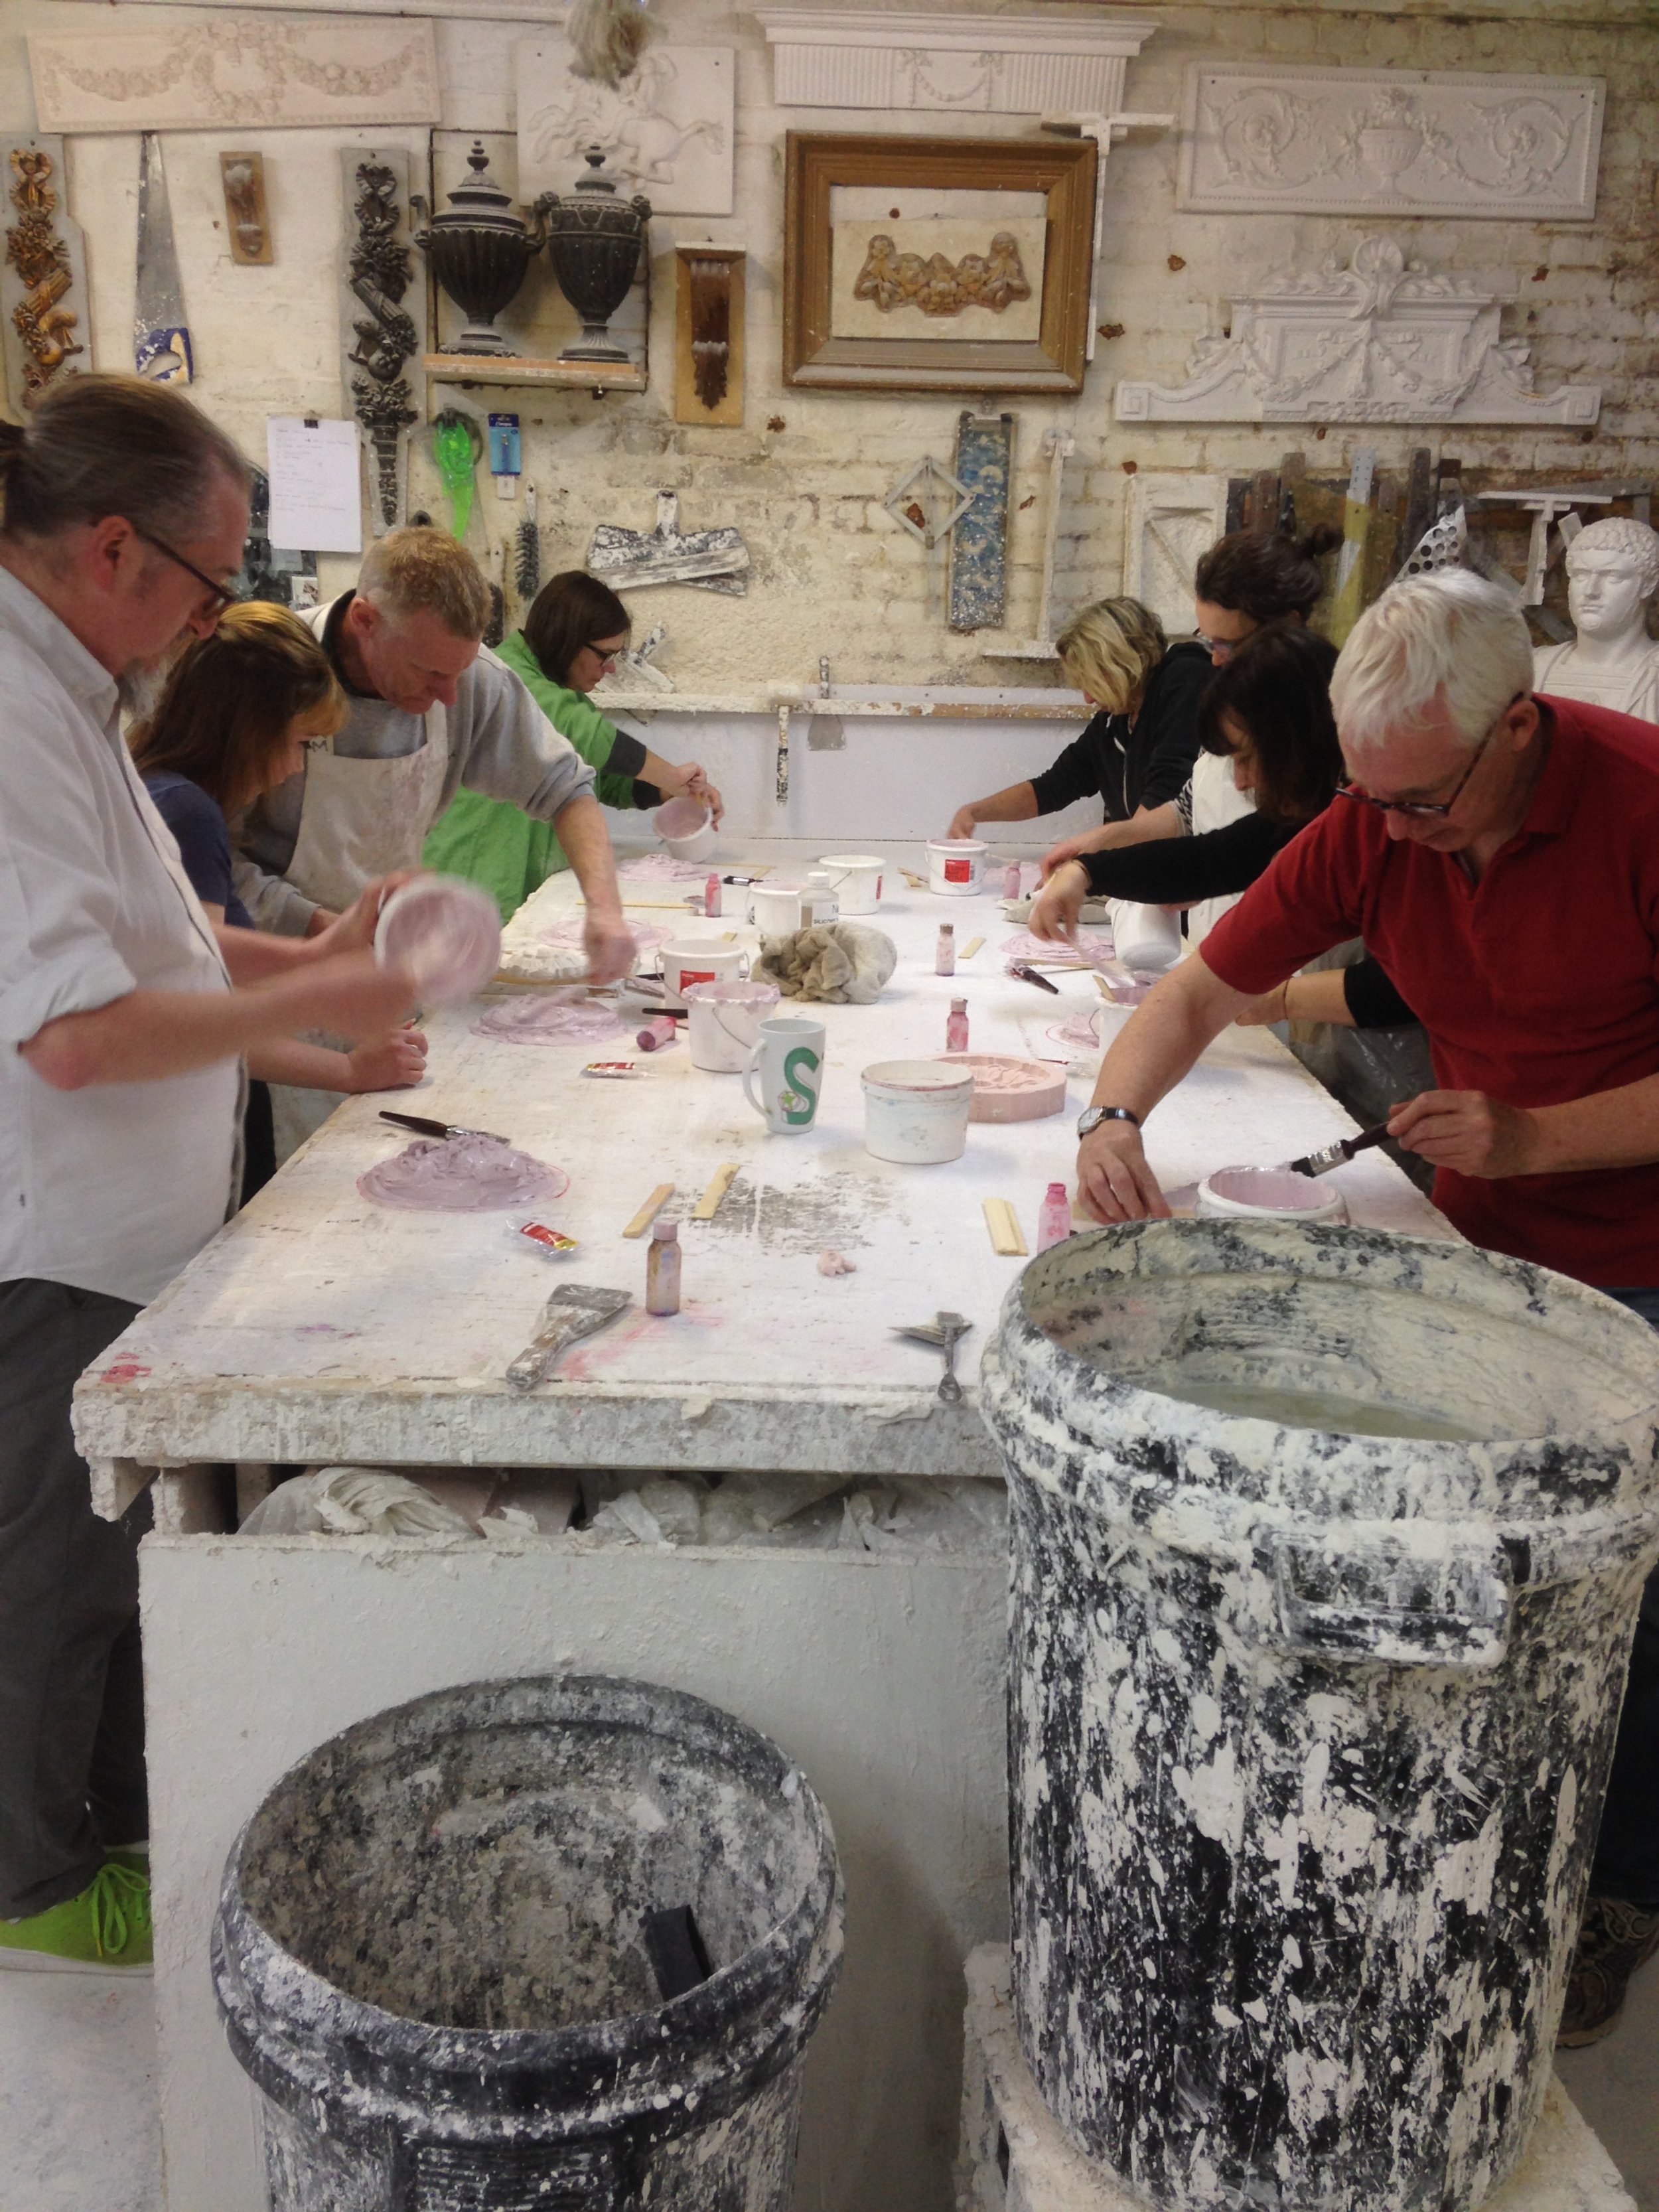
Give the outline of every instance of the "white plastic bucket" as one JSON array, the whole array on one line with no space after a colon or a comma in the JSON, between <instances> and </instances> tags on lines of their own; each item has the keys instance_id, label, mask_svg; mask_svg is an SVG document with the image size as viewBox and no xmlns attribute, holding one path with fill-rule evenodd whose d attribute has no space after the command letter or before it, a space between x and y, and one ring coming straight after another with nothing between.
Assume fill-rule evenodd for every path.
<instances>
[{"instance_id":1,"label":"white plastic bucket","mask_svg":"<svg viewBox=\"0 0 1659 2212\"><path fill-rule=\"evenodd\" d=\"M750 887L748 919L763 935L775 936L792 934L800 928L802 896L799 888L785 884L757 883Z\"/></svg>"},{"instance_id":2,"label":"white plastic bucket","mask_svg":"<svg viewBox=\"0 0 1659 2212\"><path fill-rule=\"evenodd\" d=\"M685 990L696 984L747 981L750 957L746 951L718 939L675 941L662 947L660 955L664 1006L672 1010L685 1011Z\"/></svg>"},{"instance_id":3,"label":"white plastic bucket","mask_svg":"<svg viewBox=\"0 0 1659 2212\"><path fill-rule=\"evenodd\" d=\"M1349 1215L1341 1192L1317 1178L1284 1168L1234 1167L1217 1171L1200 1183L1195 1209L1199 1218L1291 1221L1298 1223L1346 1223Z\"/></svg>"},{"instance_id":4,"label":"white plastic bucket","mask_svg":"<svg viewBox=\"0 0 1659 2212\"><path fill-rule=\"evenodd\" d=\"M879 908L885 862L878 857L854 854L822 855L817 866L829 874L843 915L872 913Z\"/></svg>"},{"instance_id":5,"label":"white plastic bucket","mask_svg":"<svg viewBox=\"0 0 1659 2212\"><path fill-rule=\"evenodd\" d=\"M1181 957L1182 945L1179 914L1172 908L1114 899L1109 902L1115 959L1137 975L1165 974Z\"/></svg>"},{"instance_id":6,"label":"white plastic bucket","mask_svg":"<svg viewBox=\"0 0 1659 2212\"><path fill-rule=\"evenodd\" d=\"M656 810L653 818L654 830L672 857L692 862L707 858L714 852L717 841L711 809L696 800L684 796L669 800Z\"/></svg>"},{"instance_id":7,"label":"white plastic bucket","mask_svg":"<svg viewBox=\"0 0 1659 2212\"><path fill-rule=\"evenodd\" d=\"M945 896L970 896L981 891L983 871L988 848L984 842L975 839L929 840L926 847L931 890Z\"/></svg>"},{"instance_id":8,"label":"white plastic bucket","mask_svg":"<svg viewBox=\"0 0 1659 2212\"><path fill-rule=\"evenodd\" d=\"M759 1024L774 1012L781 1000L776 986L757 980L693 984L686 990L690 1053L694 1066L707 1072L742 1073L759 1037Z\"/></svg>"},{"instance_id":9,"label":"white plastic bucket","mask_svg":"<svg viewBox=\"0 0 1659 2212\"><path fill-rule=\"evenodd\" d=\"M472 883L452 876L428 874L407 883L386 898L378 915L374 941L374 957L381 967L403 970L412 978L425 1003L436 1006L459 1002L473 995L494 975L500 963L501 939L500 915L495 902Z\"/></svg>"},{"instance_id":10,"label":"white plastic bucket","mask_svg":"<svg viewBox=\"0 0 1659 2212\"><path fill-rule=\"evenodd\" d=\"M961 1157L965 1150L974 1090L972 1072L933 1060L895 1060L873 1064L861 1072L866 1108L866 1148L873 1157L903 1164L941 1164Z\"/></svg>"}]
</instances>

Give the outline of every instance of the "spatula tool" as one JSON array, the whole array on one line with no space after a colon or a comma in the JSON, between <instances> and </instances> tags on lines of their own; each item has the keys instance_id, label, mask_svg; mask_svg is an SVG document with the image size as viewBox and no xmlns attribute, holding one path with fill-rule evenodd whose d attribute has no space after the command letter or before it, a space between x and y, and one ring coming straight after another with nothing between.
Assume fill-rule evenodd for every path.
<instances>
[{"instance_id":1,"label":"spatula tool","mask_svg":"<svg viewBox=\"0 0 1659 2212\"><path fill-rule=\"evenodd\" d=\"M504 1144L511 1141L507 1138L465 1125L452 1124L445 1121L381 1109L378 1116L382 1121L423 1135L442 1139L470 1136Z\"/></svg>"},{"instance_id":2,"label":"spatula tool","mask_svg":"<svg viewBox=\"0 0 1659 2212\"><path fill-rule=\"evenodd\" d=\"M933 1322L909 1326L895 1325L896 1333L908 1339L927 1344L945 1353L945 1371L937 1393L941 1400L952 1403L960 1401L963 1393L953 1370L957 1342L974 1327L969 1320L957 1312L940 1310Z\"/></svg>"},{"instance_id":3,"label":"spatula tool","mask_svg":"<svg viewBox=\"0 0 1659 2212\"><path fill-rule=\"evenodd\" d=\"M506 1381L516 1389L529 1390L547 1378L566 1347L578 1340L599 1331L620 1316L633 1304L630 1293L606 1287L568 1284L556 1290L546 1302L537 1331L529 1346L507 1367Z\"/></svg>"},{"instance_id":4,"label":"spatula tool","mask_svg":"<svg viewBox=\"0 0 1659 2212\"><path fill-rule=\"evenodd\" d=\"M1346 1164L1358 1153L1379 1144L1388 1134L1388 1127L1385 1123L1372 1127L1353 1138L1340 1139L1328 1146L1285 1164L1290 1170L1314 1176L1320 1176Z\"/></svg>"}]
</instances>

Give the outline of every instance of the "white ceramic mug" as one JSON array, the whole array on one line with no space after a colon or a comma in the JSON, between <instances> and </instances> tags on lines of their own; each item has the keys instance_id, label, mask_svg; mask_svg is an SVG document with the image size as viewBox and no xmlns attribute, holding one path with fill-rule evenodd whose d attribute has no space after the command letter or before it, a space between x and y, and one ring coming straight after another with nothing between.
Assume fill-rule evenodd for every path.
<instances>
[{"instance_id":1,"label":"white ceramic mug","mask_svg":"<svg viewBox=\"0 0 1659 2212\"><path fill-rule=\"evenodd\" d=\"M753 981L692 984L686 990L690 1053L694 1066L707 1072L742 1073L758 1039L761 1023L775 1012L781 995L776 986L757 979Z\"/></svg>"},{"instance_id":2,"label":"white ceramic mug","mask_svg":"<svg viewBox=\"0 0 1659 2212\"><path fill-rule=\"evenodd\" d=\"M743 1073L744 1095L774 1133L802 1133L811 1126L816 1115L823 1078L827 1033L823 1024L791 1017L763 1020Z\"/></svg>"},{"instance_id":3,"label":"white ceramic mug","mask_svg":"<svg viewBox=\"0 0 1659 2212\"><path fill-rule=\"evenodd\" d=\"M764 937L792 934L801 927L801 894L798 887L758 882L750 886L748 920Z\"/></svg>"},{"instance_id":4,"label":"white ceramic mug","mask_svg":"<svg viewBox=\"0 0 1659 2212\"><path fill-rule=\"evenodd\" d=\"M744 949L713 939L703 940L680 940L664 945L660 954L664 1005L672 1010L685 1011L684 990L694 984L747 980L750 970L750 955Z\"/></svg>"}]
</instances>

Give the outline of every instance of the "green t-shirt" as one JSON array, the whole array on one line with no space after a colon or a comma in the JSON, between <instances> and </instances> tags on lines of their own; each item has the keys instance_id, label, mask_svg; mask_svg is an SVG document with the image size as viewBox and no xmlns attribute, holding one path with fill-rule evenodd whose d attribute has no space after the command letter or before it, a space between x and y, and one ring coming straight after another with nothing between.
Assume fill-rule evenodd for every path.
<instances>
[{"instance_id":1,"label":"green t-shirt","mask_svg":"<svg viewBox=\"0 0 1659 2212\"><path fill-rule=\"evenodd\" d=\"M496 899L504 922L550 875L569 866L550 823L533 819L512 805L463 788L428 833L422 853L422 866L476 882ZM543 672L520 631L495 648L496 657L520 678L547 718L596 772L595 795L605 805L630 809L641 803L633 775L605 771L619 741L626 751L636 742L625 739L585 693L552 682Z\"/></svg>"}]
</instances>

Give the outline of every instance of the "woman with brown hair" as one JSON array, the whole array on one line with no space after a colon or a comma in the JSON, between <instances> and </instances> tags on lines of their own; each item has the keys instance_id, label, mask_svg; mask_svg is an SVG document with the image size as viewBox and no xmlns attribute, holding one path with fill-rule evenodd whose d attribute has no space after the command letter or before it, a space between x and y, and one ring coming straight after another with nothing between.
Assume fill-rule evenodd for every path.
<instances>
[{"instance_id":1,"label":"woman with brown hair","mask_svg":"<svg viewBox=\"0 0 1659 2212\"><path fill-rule=\"evenodd\" d=\"M232 884L231 824L251 804L299 770L307 744L329 739L344 721L345 701L322 646L289 611L268 602L244 602L226 609L212 635L194 641L171 669L153 714L131 735L131 755L157 811L174 836L186 873L210 921L234 927L254 927ZM274 1175L276 1165L269 1083L353 1093L418 1084L424 1072L427 1041L418 1031L405 1028L341 1053L294 1038L270 1041L248 1052L249 1097L244 1123L243 1203Z\"/></svg>"},{"instance_id":2,"label":"woman with brown hair","mask_svg":"<svg viewBox=\"0 0 1659 2212\"><path fill-rule=\"evenodd\" d=\"M720 797L697 764L672 765L611 722L587 696L629 643L632 617L611 588L583 570L553 575L537 595L522 625L495 649L497 657L522 680L547 720L596 771L594 794L603 805L620 809L653 808L667 799L687 794L710 806L717 823L722 813ZM425 866L476 881L496 898L504 921L552 873L568 866L551 824L532 819L514 806L463 789L428 835L422 855Z\"/></svg>"}]
</instances>

